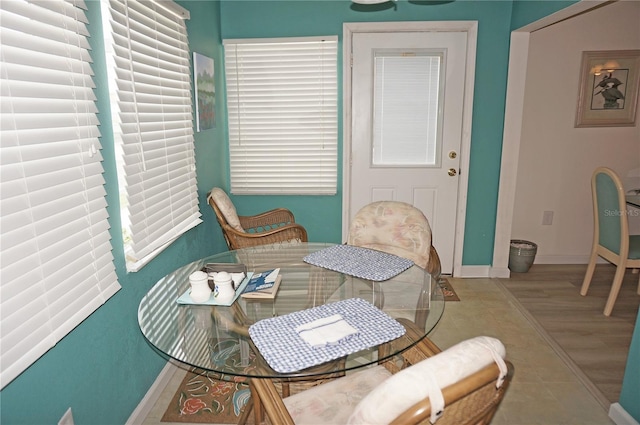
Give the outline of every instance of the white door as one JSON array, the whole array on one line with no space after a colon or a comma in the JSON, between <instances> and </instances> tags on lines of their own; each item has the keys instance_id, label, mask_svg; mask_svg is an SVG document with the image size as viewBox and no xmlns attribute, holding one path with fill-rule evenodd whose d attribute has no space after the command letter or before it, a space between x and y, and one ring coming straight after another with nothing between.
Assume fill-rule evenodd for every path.
<instances>
[{"instance_id":1,"label":"white door","mask_svg":"<svg viewBox=\"0 0 640 425\"><path fill-rule=\"evenodd\" d=\"M463 111L473 93L466 92L468 32L464 31L415 32L353 32L352 37L351 112L350 169L347 173L349 187L345 188L349 222L361 207L371 202L382 200L395 200L409 203L421 209L429 220L433 235L433 243L441 258L443 274L453 274L461 169L461 147L464 135Z\"/></svg>"}]
</instances>

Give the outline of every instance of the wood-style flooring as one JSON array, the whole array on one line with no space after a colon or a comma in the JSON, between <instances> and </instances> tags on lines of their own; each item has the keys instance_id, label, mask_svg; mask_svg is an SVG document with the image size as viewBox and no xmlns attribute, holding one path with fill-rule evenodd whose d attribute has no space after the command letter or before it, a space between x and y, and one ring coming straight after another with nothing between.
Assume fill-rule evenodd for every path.
<instances>
[{"instance_id":1,"label":"wood-style flooring","mask_svg":"<svg viewBox=\"0 0 640 425\"><path fill-rule=\"evenodd\" d=\"M510 278L498 280L517 300L526 311L544 330L551 340L547 341L552 345L556 344L588 379L595 388L596 395L601 404L618 402L630 344L640 304L640 297L637 293L639 275L628 268L622 287L611 316L607 317L603 315L604 306L609 293L615 270L614 266L607 264L598 265L587 296L583 297L579 293L587 265L540 265L534 264L528 273L512 273Z\"/></svg>"}]
</instances>

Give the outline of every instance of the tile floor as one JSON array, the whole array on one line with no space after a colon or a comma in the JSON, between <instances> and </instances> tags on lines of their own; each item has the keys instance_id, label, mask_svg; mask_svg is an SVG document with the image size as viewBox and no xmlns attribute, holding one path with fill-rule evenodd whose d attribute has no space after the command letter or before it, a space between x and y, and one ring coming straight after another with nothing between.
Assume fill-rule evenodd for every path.
<instances>
[{"instance_id":1,"label":"tile floor","mask_svg":"<svg viewBox=\"0 0 640 425\"><path fill-rule=\"evenodd\" d=\"M513 297L492 279L451 279L452 284L462 301L447 303L442 319L430 336L433 341L444 349L464 339L479 335L488 335L501 339L507 348L507 355L515 367L514 379L493 421L493 425L557 425L561 424L598 425L613 424L604 409L570 369L545 341L537 330L519 311L513 302ZM166 407L185 373L179 369L145 420L144 425L172 424L159 422Z\"/></svg>"}]
</instances>

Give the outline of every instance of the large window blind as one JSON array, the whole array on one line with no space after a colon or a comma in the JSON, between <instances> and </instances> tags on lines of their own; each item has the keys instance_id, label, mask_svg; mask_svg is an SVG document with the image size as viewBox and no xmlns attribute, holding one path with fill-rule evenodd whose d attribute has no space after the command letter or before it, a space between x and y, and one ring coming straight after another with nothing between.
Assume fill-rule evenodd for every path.
<instances>
[{"instance_id":1,"label":"large window blind","mask_svg":"<svg viewBox=\"0 0 640 425\"><path fill-rule=\"evenodd\" d=\"M198 204L193 135L193 126L189 52L186 27L183 18L189 14L175 3L167 1L102 0L106 43L110 62L108 66L112 113L120 189L121 211L127 270L137 271L181 235L201 222Z\"/></svg>"},{"instance_id":2,"label":"large window blind","mask_svg":"<svg viewBox=\"0 0 640 425\"><path fill-rule=\"evenodd\" d=\"M83 2L56 0L31 2L22 0L2 0L0 4L0 84L1 88L0 167L0 306L1 384L3 388L120 289L114 269L109 236L96 107L94 102L92 72Z\"/></svg>"},{"instance_id":3,"label":"large window blind","mask_svg":"<svg viewBox=\"0 0 640 425\"><path fill-rule=\"evenodd\" d=\"M224 40L227 99L231 179L231 192L238 194L335 194L337 182L337 36L294 39Z\"/></svg>"}]
</instances>

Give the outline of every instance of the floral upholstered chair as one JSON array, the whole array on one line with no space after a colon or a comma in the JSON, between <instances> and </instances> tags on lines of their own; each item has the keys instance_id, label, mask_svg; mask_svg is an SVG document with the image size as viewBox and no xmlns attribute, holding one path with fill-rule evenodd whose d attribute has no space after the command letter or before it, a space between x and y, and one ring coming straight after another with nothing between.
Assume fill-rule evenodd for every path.
<instances>
[{"instance_id":1,"label":"floral upholstered chair","mask_svg":"<svg viewBox=\"0 0 640 425\"><path fill-rule=\"evenodd\" d=\"M367 205L357 212L350 226L348 244L382 251L412 260L415 264L429 272L437 281L440 277L441 271L440 259L432 243L431 229L428 220L418 208L406 203L394 201L379 201Z\"/></svg>"},{"instance_id":2,"label":"floral upholstered chair","mask_svg":"<svg viewBox=\"0 0 640 425\"><path fill-rule=\"evenodd\" d=\"M307 242L308 239L306 229L296 222L292 212L284 208L278 208L255 215L249 216L239 216L234 205L224 190L214 187L209 193L207 197L208 202L213 209L221 228L229 249L234 250L248 247L285 242Z\"/></svg>"},{"instance_id":3,"label":"floral upholstered chair","mask_svg":"<svg viewBox=\"0 0 640 425\"><path fill-rule=\"evenodd\" d=\"M504 395L513 374L513 364L504 360L505 348L499 340L489 337L476 337L462 342L442 352L427 337L403 353L399 359L392 359L379 365L348 374L344 377L325 383L283 399L270 379L253 379L250 383L255 408L260 410L259 420L265 412L270 424L358 424L418 424L438 421L437 425L489 424Z\"/></svg>"}]
</instances>

